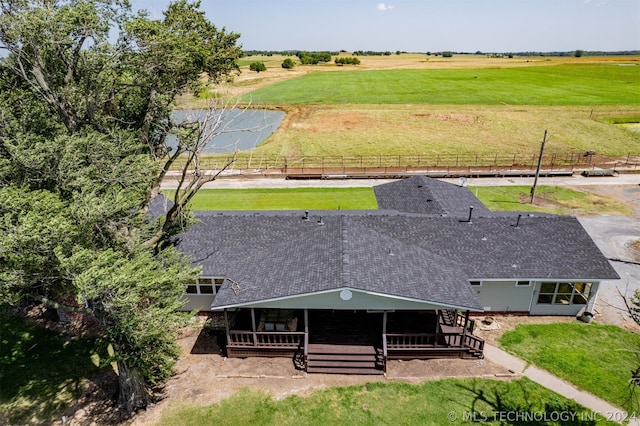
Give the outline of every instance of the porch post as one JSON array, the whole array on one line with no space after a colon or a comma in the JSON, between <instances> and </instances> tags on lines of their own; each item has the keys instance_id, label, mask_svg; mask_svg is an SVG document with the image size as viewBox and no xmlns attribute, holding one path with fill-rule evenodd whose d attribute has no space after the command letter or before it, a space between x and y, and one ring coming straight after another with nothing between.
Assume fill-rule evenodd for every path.
<instances>
[{"instance_id":1,"label":"porch post","mask_svg":"<svg viewBox=\"0 0 640 426\"><path fill-rule=\"evenodd\" d=\"M305 360L308 354L309 334L309 321L308 310L304 308L304 321L305 325L304 346L304 352Z\"/></svg>"},{"instance_id":2,"label":"porch post","mask_svg":"<svg viewBox=\"0 0 640 426\"><path fill-rule=\"evenodd\" d=\"M467 326L469 318L469 310L466 310L465 313L463 328L463 332L462 337L461 346L464 346L465 341L467 333Z\"/></svg>"},{"instance_id":3,"label":"porch post","mask_svg":"<svg viewBox=\"0 0 640 426\"><path fill-rule=\"evenodd\" d=\"M386 335L387 329L387 322L388 312L384 310L383 315L382 334L383 354L386 361L387 353L387 339Z\"/></svg>"},{"instance_id":4,"label":"porch post","mask_svg":"<svg viewBox=\"0 0 640 426\"><path fill-rule=\"evenodd\" d=\"M436 328L435 332L434 343L433 344L434 348L438 347L439 336L440 330L441 332L440 321L441 316L439 310L436 310Z\"/></svg>"},{"instance_id":5,"label":"porch post","mask_svg":"<svg viewBox=\"0 0 640 426\"><path fill-rule=\"evenodd\" d=\"M251 308L252 329L253 337L253 344L254 346L257 345L256 325L255 318L255 309L253 308Z\"/></svg>"},{"instance_id":6,"label":"porch post","mask_svg":"<svg viewBox=\"0 0 640 426\"><path fill-rule=\"evenodd\" d=\"M225 308L223 312L224 312L225 327L227 340L228 343L231 342L230 337L230 330L228 318L227 309Z\"/></svg>"}]
</instances>

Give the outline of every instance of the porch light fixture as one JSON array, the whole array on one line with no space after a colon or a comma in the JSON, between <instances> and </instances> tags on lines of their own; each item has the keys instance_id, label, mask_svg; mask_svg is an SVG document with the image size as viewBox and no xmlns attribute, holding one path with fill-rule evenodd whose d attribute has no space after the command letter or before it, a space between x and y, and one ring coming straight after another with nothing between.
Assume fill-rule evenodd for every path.
<instances>
[{"instance_id":1,"label":"porch light fixture","mask_svg":"<svg viewBox=\"0 0 640 426\"><path fill-rule=\"evenodd\" d=\"M350 291L351 290L345 289L340 292L339 296L342 300L347 301L351 299L352 297L352 292Z\"/></svg>"}]
</instances>

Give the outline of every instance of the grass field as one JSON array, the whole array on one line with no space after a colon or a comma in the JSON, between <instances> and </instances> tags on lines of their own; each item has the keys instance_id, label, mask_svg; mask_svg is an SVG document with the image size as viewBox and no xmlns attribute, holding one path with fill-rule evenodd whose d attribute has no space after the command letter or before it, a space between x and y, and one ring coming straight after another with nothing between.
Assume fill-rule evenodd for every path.
<instances>
[{"instance_id":1,"label":"grass field","mask_svg":"<svg viewBox=\"0 0 640 426\"><path fill-rule=\"evenodd\" d=\"M20 317L11 314L1 305L0 308L0 424L50 424L55 420L59 420L61 413L76 400L86 383L98 373L96 343L95 339L74 339L46 329L32 326Z\"/></svg>"},{"instance_id":2,"label":"grass field","mask_svg":"<svg viewBox=\"0 0 640 426\"><path fill-rule=\"evenodd\" d=\"M536 211L557 214L565 214L582 216L608 214L632 215L631 209L622 203L612 199L597 194L560 187L553 187L541 185L536 188L536 201L534 205L529 204L530 200L530 186L506 186L484 187L473 187L469 188L488 209L496 211Z\"/></svg>"},{"instance_id":3,"label":"grass field","mask_svg":"<svg viewBox=\"0 0 640 426\"><path fill-rule=\"evenodd\" d=\"M192 200L191 206L192 210L377 210L377 205L372 188L258 188L256 189L202 189ZM515 186L501 187L472 187L468 188L490 209L496 211L534 211L558 214L570 214L582 216L600 214L616 214L627 215L632 213L628 207L617 201L600 195L559 187L542 186L537 188L536 205L529 204L530 187ZM172 191L165 191L168 197L172 196Z\"/></svg>"},{"instance_id":4,"label":"grass field","mask_svg":"<svg viewBox=\"0 0 640 426\"><path fill-rule=\"evenodd\" d=\"M628 382L631 377L631 372L638 368L638 355L640 351L640 335L615 326L594 323L588 324L575 322L538 325L518 325L515 330L507 332L500 338L500 344L508 350L528 361L566 380L583 389L631 412L639 410L640 395L636 395L636 400L630 400L630 389Z\"/></svg>"},{"instance_id":5,"label":"grass field","mask_svg":"<svg viewBox=\"0 0 640 426\"><path fill-rule=\"evenodd\" d=\"M199 191L190 204L192 210L328 210L377 210L377 204L372 188L299 188L271 189L259 188L257 189L204 189ZM172 191L165 191L171 199Z\"/></svg>"},{"instance_id":6,"label":"grass field","mask_svg":"<svg viewBox=\"0 0 640 426\"><path fill-rule=\"evenodd\" d=\"M432 425L481 424L560 424L551 422L519 422L507 423L499 421L499 416L507 413L534 414L551 417L552 413L562 412L575 414L574 422L563 423L591 425L608 423L603 421L591 421L593 416L574 403L524 378L512 382L474 379L458 380L452 379L427 382L417 385L397 382L373 383L362 386L337 387L315 392L308 397L292 396L276 401L266 394L244 390L217 404L206 407L176 404L165 411L159 425L200 425L210 423L213 418L218 425L252 424L257 425Z\"/></svg>"},{"instance_id":7,"label":"grass field","mask_svg":"<svg viewBox=\"0 0 640 426\"><path fill-rule=\"evenodd\" d=\"M498 69L488 68L469 69L389 70L376 70L341 72L315 72L253 91L248 94L254 103L269 105L310 104L402 104L491 105L589 106L594 105L640 105L640 66L620 66L616 64L584 65L568 65L520 67Z\"/></svg>"},{"instance_id":8,"label":"grass field","mask_svg":"<svg viewBox=\"0 0 640 426\"><path fill-rule=\"evenodd\" d=\"M242 74L234 83L219 89L223 93L240 96L254 106L277 107L288 113L277 131L255 149L238 154L256 159L286 157L295 159L324 156L386 156L504 154L537 154L542 135L546 129L550 134L545 152L562 154L592 150L607 156L640 155L640 134L616 124L640 119L640 57L564 58L491 58L475 55L456 55L446 58L414 54L361 57L362 63L359 67L337 67L333 64L314 66L298 66L292 70L283 70L279 65L285 57L249 57L246 61L264 60L269 70L260 73L250 72L244 64ZM197 107L199 103L185 99L183 106Z\"/></svg>"}]
</instances>

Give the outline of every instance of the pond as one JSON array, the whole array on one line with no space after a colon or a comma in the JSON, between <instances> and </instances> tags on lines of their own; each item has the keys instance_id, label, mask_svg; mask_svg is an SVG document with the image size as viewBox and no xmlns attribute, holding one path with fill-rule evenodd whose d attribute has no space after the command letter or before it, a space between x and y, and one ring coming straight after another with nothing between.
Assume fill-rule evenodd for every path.
<instances>
[{"instance_id":1,"label":"pond","mask_svg":"<svg viewBox=\"0 0 640 426\"><path fill-rule=\"evenodd\" d=\"M204 153L227 153L239 150L247 150L255 147L276 131L285 115L282 111L255 109L242 109L234 108L218 112L220 119L220 123L217 129L218 134L207 143ZM207 110L175 110L172 114L173 119L178 122L186 120L203 120L206 116ZM173 135L168 135L167 140L167 146L174 148L178 145Z\"/></svg>"}]
</instances>

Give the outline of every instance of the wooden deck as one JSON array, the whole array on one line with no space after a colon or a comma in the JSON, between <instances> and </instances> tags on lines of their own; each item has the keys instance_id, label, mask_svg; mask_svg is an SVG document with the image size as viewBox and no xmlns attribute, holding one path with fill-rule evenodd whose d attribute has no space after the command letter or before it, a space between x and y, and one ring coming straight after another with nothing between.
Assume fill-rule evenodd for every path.
<instances>
[{"instance_id":1,"label":"wooden deck","mask_svg":"<svg viewBox=\"0 0 640 426\"><path fill-rule=\"evenodd\" d=\"M309 373L344 374L384 374L387 359L476 358L483 358L484 341L473 335L474 321L456 311L444 311L420 313L401 312L397 315L389 314L387 323L382 313L369 313L362 311L309 311L308 323L300 326L297 331L263 331L227 330L227 356L232 357L262 356L267 357L292 357L299 360ZM383 333L383 324L387 324L391 332Z\"/></svg>"}]
</instances>

